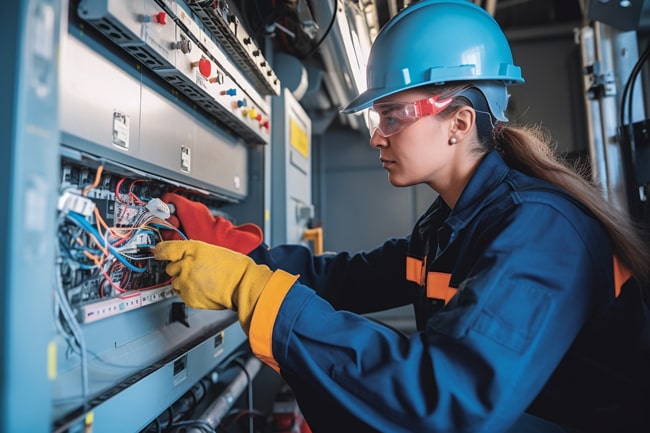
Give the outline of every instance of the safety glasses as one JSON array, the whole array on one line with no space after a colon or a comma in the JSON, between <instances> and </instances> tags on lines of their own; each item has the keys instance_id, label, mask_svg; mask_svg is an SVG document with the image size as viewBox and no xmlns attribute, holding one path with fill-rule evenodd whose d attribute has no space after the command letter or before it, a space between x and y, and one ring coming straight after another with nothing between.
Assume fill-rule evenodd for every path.
<instances>
[{"instance_id":1,"label":"safety glasses","mask_svg":"<svg viewBox=\"0 0 650 433\"><path fill-rule=\"evenodd\" d=\"M366 121L372 138L376 130L384 138L394 135L423 117L440 113L452 102L454 98L450 97L441 100L439 95L412 102L382 102L376 103L366 111Z\"/></svg>"}]
</instances>

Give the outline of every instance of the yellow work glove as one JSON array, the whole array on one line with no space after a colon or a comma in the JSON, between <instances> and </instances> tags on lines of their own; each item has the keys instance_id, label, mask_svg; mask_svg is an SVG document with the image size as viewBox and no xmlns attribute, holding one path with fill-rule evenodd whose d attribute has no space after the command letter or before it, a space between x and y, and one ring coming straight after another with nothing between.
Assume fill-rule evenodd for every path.
<instances>
[{"instance_id":1,"label":"yellow work glove","mask_svg":"<svg viewBox=\"0 0 650 433\"><path fill-rule=\"evenodd\" d=\"M257 301L273 272L266 266L257 264L247 256L229 249L194 240L159 241L154 250L154 257L158 260L171 261L166 267L166 272L173 278L172 285L183 301L190 307L204 309L229 309L237 312L240 323L244 331L248 334L251 318Z\"/></svg>"}]
</instances>

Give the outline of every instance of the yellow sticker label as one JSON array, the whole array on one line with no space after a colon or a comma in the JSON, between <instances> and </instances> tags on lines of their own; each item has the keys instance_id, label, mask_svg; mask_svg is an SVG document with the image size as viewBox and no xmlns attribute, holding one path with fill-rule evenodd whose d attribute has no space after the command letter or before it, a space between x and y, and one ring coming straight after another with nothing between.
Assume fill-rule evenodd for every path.
<instances>
[{"instance_id":1,"label":"yellow sticker label","mask_svg":"<svg viewBox=\"0 0 650 433\"><path fill-rule=\"evenodd\" d=\"M92 433L93 429L94 419L94 412L91 411L86 414L85 419L84 433Z\"/></svg>"},{"instance_id":2,"label":"yellow sticker label","mask_svg":"<svg viewBox=\"0 0 650 433\"><path fill-rule=\"evenodd\" d=\"M306 158L309 158L309 140L306 132L304 128L297 122L294 119L290 118L290 135L289 139L291 146L295 148L298 152Z\"/></svg>"},{"instance_id":3,"label":"yellow sticker label","mask_svg":"<svg viewBox=\"0 0 650 433\"><path fill-rule=\"evenodd\" d=\"M47 349L47 375L50 380L55 380L57 376L57 346L55 342L49 342Z\"/></svg>"}]
</instances>

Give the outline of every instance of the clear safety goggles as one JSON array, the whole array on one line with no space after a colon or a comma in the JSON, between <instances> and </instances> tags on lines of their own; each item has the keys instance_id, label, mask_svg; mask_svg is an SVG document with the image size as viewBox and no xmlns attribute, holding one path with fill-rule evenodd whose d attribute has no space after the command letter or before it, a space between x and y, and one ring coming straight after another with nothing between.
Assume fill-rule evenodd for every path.
<instances>
[{"instance_id":1,"label":"clear safety goggles","mask_svg":"<svg viewBox=\"0 0 650 433\"><path fill-rule=\"evenodd\" d=\"M452 102L454 98L450 97L440 100L440 96L435 96L412 102L381 102L373 104L373 106L366 110L366 121L372 138L376 130L384 138L394 135L418 120L423 117L440 113Z\"/></svg>"}]
</instances>

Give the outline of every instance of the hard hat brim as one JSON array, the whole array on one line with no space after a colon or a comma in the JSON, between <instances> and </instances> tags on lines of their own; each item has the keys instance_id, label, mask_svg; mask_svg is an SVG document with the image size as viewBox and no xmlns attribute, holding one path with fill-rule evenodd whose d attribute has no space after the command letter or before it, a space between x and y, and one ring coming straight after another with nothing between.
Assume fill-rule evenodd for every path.
<instances>
[{"instance_id":1,"label":"hard hat brim","mask_svg":"<svg viewBox=\"0 0 650 433\"><path fill-rule=\"evenodd\" d=\"M353 114L368 108L377 100L389 95L405 89L399 89L395 91L391 92L384 89L370 89L365 91L360 94L349 103L344 109L340 110L340 113L345 114Z\"/></svg>"}]
</instances>

